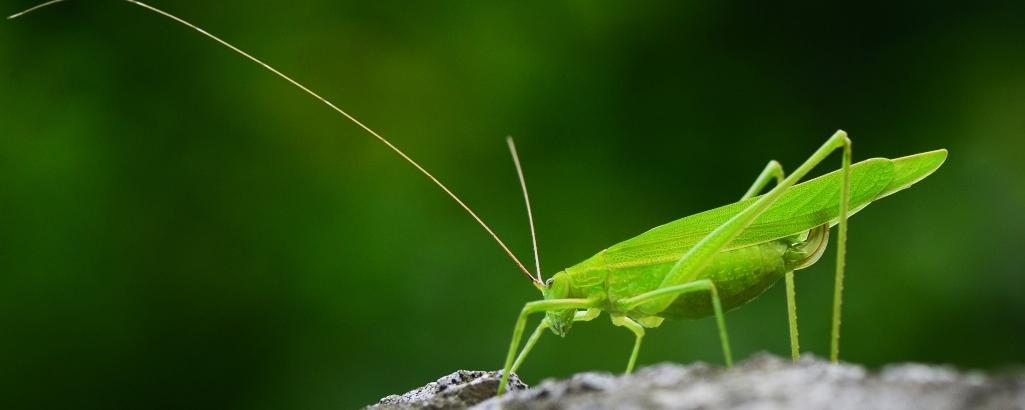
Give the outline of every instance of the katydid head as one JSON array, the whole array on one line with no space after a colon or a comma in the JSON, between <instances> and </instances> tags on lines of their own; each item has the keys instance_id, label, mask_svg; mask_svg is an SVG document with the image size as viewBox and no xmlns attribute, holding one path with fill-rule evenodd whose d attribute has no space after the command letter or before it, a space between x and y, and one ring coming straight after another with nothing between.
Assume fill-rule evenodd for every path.
<instances>
[{"instance_id":1,"label":"katydid head","mask_svg":"<svg viewBox=\"0 0 1025 410\"><path fill-rule=\"evenodd\" d=\"M545 319L553 333L561 337L564 337L572 325L575 313L575 309L566 309L547 311ZM568 281L569 275L564 275L560 272L547 280L544 284L542 291L545 300L560 299L566 299L569 295L570 287Z\"/></svg>"}]
</instances>

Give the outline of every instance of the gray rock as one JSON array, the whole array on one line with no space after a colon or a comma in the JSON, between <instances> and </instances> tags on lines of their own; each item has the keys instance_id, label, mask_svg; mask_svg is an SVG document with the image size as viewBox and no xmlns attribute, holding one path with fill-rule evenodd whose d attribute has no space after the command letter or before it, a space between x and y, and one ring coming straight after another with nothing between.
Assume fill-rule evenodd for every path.
<instances>
[{"instance_id":1,"label":"gray rock","mask_svg":"<svg viewBox=\"0 0 1025 410\"><path fill-rule=\"evenodd\" d=\"M530 390L519 384L520 390L480 402L473 409L739 409L747 410L794 409L927 409L933 410L974 409L1025 410L1025 373L1019 372L1013 375L993 376L977 372L960 372L948 367L917 364L892 365L871 373L859 365L831 363L808 355L796 363L763 353L732 368L726 369L702 363L683 365L666 363L643 368L631 375L617 375L595 372L580 373L564 380L548 379ZM494 380L486 390L479 381L472 400L483 400L481 395L492 396L497 385L497 372L471 372L475 374L487 374L479 380ZM455 407L447 407L443 404L422 405L404 401L405 408L462 408L473 403L453 401ZM438 381L406 395L421 391L427 392Z\"/></svg>"},{"instance_id":2,"label":"gray rock","mask_svg":"<svg viewBox=\"0 0 1025 410\"><path fill-rule=\"evenodd\" d=\"M495 396L500 379L501 371L477 371L459 370L426 385L403 394L387 396L374 405L368 406L368 409L464 409ZM512 374L509 381L509 391L513 392L527 389L527 385L522 382L516 375Z\"/></svg>"}]
</instances>

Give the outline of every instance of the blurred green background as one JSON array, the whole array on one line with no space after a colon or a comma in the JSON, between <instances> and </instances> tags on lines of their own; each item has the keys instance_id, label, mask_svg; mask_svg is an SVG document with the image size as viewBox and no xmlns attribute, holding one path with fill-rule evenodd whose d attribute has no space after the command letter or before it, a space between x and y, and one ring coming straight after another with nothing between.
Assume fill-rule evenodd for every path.
<instances>
[{"instance_id":1,"label":"blurred green background","mask_svg":"<svg viewBox=\"0 0 1025 410\"><path fill-rule=\"evenodd\" d=\"M842 359L875 367L902 360L947 363L964 368L994 369L1025 362L1025 23L1025 2L838 3L628 2L259 2L231 0L187 3L153 0L158 5L226 38L318 90L408 151L478 210L524 259L529 259L529 235L515 174L502 138L516 135L532 195L544 269L548 275L650 227L737 199L770 158L792 170L838 127L851 133L856 159L899 156L943 147L951 150L947 164L925 182L858 213L851 226ZM181 26L117 1L76 1L0 26L0 408L210 407L224 409L353 408L459 370L500 367L517 311L539 295L475 223L418 173L365 133L270 74ZM622 371L633 336L603 319L577 326L565 341L546 335L520 373L528 383L585 370ZM782 285L727 316L736 356L789 352ZM721 361L712 321L669 322L648 336L639 363ZM826 355L833 263L827 261L797 275L803 348ZM3 0L0 11L15 12L32 2Z\"/></svg>"}]
</instances>

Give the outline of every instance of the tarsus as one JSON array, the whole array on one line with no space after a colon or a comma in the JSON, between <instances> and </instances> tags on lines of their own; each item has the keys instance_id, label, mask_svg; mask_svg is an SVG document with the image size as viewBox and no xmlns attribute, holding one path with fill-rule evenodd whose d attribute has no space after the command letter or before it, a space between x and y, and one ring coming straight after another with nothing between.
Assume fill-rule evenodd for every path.
<instances>
[{"instance_id":1,"label":"tarsus","mask_svg":"<svg viewBox=\"0 0 1025 410\"><path fill-rule=\"evenodd\" d=\"M376 138L421 172L453 199L460 206L493 238L506 254L510 257L520 270L534 282L538 281L493 230L468 206L446 186L419 164L385 138L328 100L264 62L258 59L216 36L180 18L162 10L141 2L133 0L123 0L142 7L186 26L215 41L261 66L315 98L343 116ZM9 16L8 20L17 18L42 8L65 1L66 0L51 0Z\"/></svg>"}]
</instances>

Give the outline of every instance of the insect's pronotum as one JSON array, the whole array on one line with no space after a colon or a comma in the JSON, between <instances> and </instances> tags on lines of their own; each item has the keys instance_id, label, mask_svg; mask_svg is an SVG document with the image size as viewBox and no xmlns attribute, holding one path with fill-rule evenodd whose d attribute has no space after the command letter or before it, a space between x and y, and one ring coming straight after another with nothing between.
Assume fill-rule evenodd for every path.
<instances>
[{"instance_id":1,"label":"insect's pronotum","mask_svg":"<svg viewBox=\"0 0 1025 410\"><path fill-rule=\"evenodd\" d=\"M911 186L936 170L946 160L947 151L942 149L894 159L873 158L851 165L851 142L844 131L837 131L788 177L779 163L771 160L740 201L673 221L614 245L546 280L542 278L526 185L512 139L508 140L527 206L534 249L535 270L532 274L483 220L440 181L392 143L326 99L262 61L190 23L164 11L138 1L124 0L187 26L256 63L330 107L385 144L450 196L487 232L541 292L544 300L526 303L516 322L498 390L503 393L510 374L518 368L546 329L563 337L574 322L592 320L603 311L609 314L614 325L624 327L635 334L635 343L625 371L632 372L646 328L658 327L665 319L689 319L715 315L726 365L733 364L723 313L755 298L781 278L785 278L792 358L799 356L793 272L815 264L827 246L830 226L838 225L836 269L829 359L838 361L847 218L874 201ZM840 170L797 184L817 165L838 149L842 157ZM527 320L532 313L546 313L517 356ZM64 0L52 0L8 17L12 19ZM775 186L764 195L757 195L775 179Z\"/></svg>"}]
</instances>

